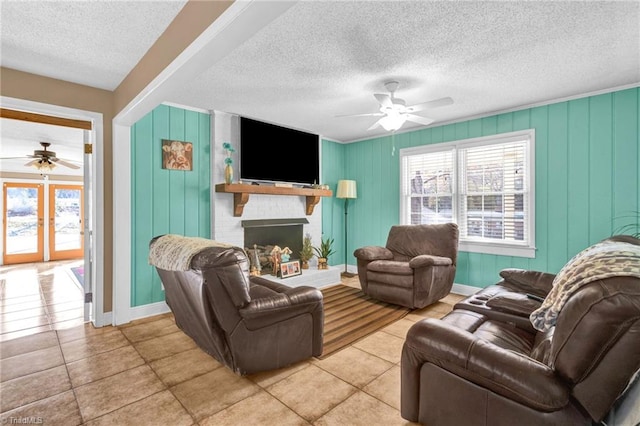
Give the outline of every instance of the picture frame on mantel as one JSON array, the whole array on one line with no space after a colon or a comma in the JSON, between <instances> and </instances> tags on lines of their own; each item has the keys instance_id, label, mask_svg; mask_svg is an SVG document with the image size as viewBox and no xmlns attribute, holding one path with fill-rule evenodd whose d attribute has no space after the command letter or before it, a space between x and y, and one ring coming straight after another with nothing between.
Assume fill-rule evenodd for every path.
<instances>
[{"instance_id":1,"label":"picture frame on mantel","mask_svg":"<svg viewBox=\"0 0 640 426\"><path fill-rule=\"evenodd\" d=\"M280 275L282 279L287 278L298 275L301 275L301 271L300 262L297 260L293 261L281 263L280 268Z\"/></svg>"}]
</instances>

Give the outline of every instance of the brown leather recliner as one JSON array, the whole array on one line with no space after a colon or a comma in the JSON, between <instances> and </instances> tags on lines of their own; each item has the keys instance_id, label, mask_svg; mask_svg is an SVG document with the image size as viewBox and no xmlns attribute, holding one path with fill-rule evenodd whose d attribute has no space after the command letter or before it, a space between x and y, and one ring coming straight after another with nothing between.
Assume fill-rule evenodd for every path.
<instances>
[{"instance_id":1,"label":"brown leather recliner","mask_svg":"<svg viewBox=\"0 0 640 426\"><path fill-rule=\"evenodd\" d=\"M543 332L520 326L501 310L489 309L477 312L466 309L455 309L443 318L421 320L408 331L401 359L401 415L405 419L431 425L536 425L553 424L590 425L603 419L624 393L640 366L640 279L627 276L616 276L588 283L571 295L559 313L555 327ZM529 284L539 283L544 289L549 277L531 274ZM638 246L639 241L628 240ZM518 316L512 312L507 315Z\"/></svg>"},{"instance_id":2,"label":"brown leather recliner","mask_svg":"<svg viewBox=\"0 0 640 426\"><path fill-rule=\"evenodd\" d=\"M191 260L191 268L186 271L170 271L156 268L164 285L166 301L175 316L176 324L197 343L199 347L238 374L242 375L280 368L311 357L321 355L323 348L323 297L319 290L306 286L292 288L258 277L249 277L249 262L243 250L237 247L208 247L195 255Z\"/></svg>"},{"instance_id":3,"label":"brown leather recliner","mask_svg":"<svg viewBox=\"0 0 640 426\"><path fill-rule=\"evenodd\" d=\"M390 230L385 247L375 246L367 246L355 250L354 255L357 259L359 281L364 293L375 299L411 308L421 308L431 304L448 295L452 287L455 275L458 249L458 226L452 223L433 225L395 225Z\"/></svg>"}]
</instances>

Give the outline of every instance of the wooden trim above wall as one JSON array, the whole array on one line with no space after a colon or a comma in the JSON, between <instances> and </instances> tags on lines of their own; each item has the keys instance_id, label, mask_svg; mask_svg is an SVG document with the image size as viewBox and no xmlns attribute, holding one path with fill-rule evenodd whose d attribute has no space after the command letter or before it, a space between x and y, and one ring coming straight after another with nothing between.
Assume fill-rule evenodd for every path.
<instances>
[{"instance_id":1,"label":"wooden trim above wall","mask_svg":"<svg viewBox=\"0 0 640 426\"><path fill-rule=\"evenodd\" d=\"M92 130L92 123L88 121L58 117L33 113L24 111L19 111L1 108L0 109L0 117L3 118L53 125L75 128L86 130Z\"/></svg>"}]
</instances>

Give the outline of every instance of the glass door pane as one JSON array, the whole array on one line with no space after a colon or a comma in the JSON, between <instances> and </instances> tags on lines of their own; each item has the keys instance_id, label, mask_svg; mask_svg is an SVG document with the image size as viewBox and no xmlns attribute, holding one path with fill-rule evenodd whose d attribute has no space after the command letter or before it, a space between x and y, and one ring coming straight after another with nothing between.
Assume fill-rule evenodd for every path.
<instances>
[{"instance_id":1,"label":"glass door pane","mask_svg":"<svg viewBox=\"0 0 640 426\"><path fill-rule=\"evenodd\" d=\"M43 261L43 224L44 216L43 209L42 184L28 184L6 183L4 187L5 224L4 229L4 257L3 261L5 264L31 262Z\"/></svg>"},{"instance_id":2,"label":"glass door pane","mask_svg":"<svg viewBox=\"0 0 640 426\"><path fill-rule=\"evenodd\" d=\"M83 191L81 186L71 185L50 185L50 210L49 215L50 243L51 259L54 260L74 258L79 258L83 257L83 230L82 223L83 201Z\"/></svg>"}]
</instances>

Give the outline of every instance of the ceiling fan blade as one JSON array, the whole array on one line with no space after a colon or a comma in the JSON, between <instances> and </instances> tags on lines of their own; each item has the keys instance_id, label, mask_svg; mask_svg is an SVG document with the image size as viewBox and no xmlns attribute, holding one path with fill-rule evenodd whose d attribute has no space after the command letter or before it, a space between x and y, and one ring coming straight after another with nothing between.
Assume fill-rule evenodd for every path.
<instances>
[{"instance_id":1,"label":"ceiling fan blade","mask_svg":"<svg viewBox=\"0 0 640 426\"><path fill-rule=\"evenodd\" d=\"M411 114L406 114L406 116L407 120L421 124L425 125L429 125L433 123L435 120L430 118L422 117L417 115Z\"/></svg>"},{"instance_id":2,"label":"ceiling fan blade","mask_svg":"<svg viewBox=\"0 0 640 426\"><path fill-rule=\"evenodd\" d=\"M427 109L435 108L450 105L454 102L452 98L448 97L442 98L406 107L406 112L415 112Z\"/></svg>"},{"instance_id":3,"label":"ceiling fan blade","mask_svg":"<svg viewBox=\"0 0 640 426\"><path fill-rule=\"evenodd\" d=\"M393 103L392 103L390 95L386 94L374 94L374 96L383 107L388 108L393 108Z\"/></svg>"},{"instance_id":4,"label":"ceiling fan blade","mask_svg":"<svg viewBox=\"0 0 640 426\"><path fill-rule=\"evenodd\" d=\"M376 121L373 125L368 128L367 131L373 130L374 129L380 126L380 121L383 119L379 119L381 120Z\"/></svg>"},{"instance_id":5,"label":"ceiling fan blade","mask_svg":"<svg viewBox=\"0 0 640 426\"><path fill-rule=\"evenodd\" d=\"M30 161L23 165L26 166L31 166L39 162L40 160L37 159L35 160Z\"/></svg>"},{"instance_id":6,"label":"ceiling fan blade","mask_svg":"<svg viewBox=\"0 0 640 426\"><path fill-rule=\"evenodd\" d=\"M381 112L377 112L373 113L368 113L356 114L338 115L334 116L337 118L344 117L354 117L373 116L381 116L385 115Z\"/></svg>"},{"instance_id":7,"label":"ceiling fan blade","mask_svg":"<svg viewBox=\"0 0 640 426\"><path fill-rule=\"evenodd\" d=\"M0 157L0 160L4 160L19 159L26 159L31 157L25 156L20 156L18 157Z\"/></svg>"},{"instance_id":8,"label":"ceiling fan blade","mask_svg":"<svg viewBox=\"0 0 640 426\"><path fill-rule=\"evenodd\" d=\"M78 169L81 167L68 161L54 157L53 157L49 159L57 164L73 169Z\"/></svg>"}]
</instances>

